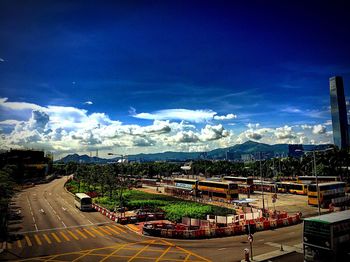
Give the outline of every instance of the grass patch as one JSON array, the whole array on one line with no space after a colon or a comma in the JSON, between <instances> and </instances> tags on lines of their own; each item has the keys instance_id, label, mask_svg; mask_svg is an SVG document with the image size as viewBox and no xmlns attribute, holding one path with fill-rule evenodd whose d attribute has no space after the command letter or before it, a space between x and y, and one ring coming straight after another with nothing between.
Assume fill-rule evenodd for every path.
<instances>
[{"instance_id":1,"label":"grass patch","mask_svg":"<svg viewBox=\"0 0 350 262\"><path fill-rule=\"evenodd\" d=\"M136 190L124 190L122 195L123 205L130 210L139 209L144 209L146 208L155 211L164 211L166 219L173 221L181 221L182 217L188 217L202 219L206 219L206 215L210 214L215 215L221 215L232 214L236 211L227 208L179 199L171 196L148 193ZM113 198L106 196L97 197L93 199L94 202L101 205L110 210L114 210L115 207L119 207L120 196L118 194L118 190L113 193ZM68 190L74 193L78 192L78 183L75 181L71 181L66 184ZM80 192L87 192L88 188L83 184L81 184Z\"/></svg>"}]
</instances>

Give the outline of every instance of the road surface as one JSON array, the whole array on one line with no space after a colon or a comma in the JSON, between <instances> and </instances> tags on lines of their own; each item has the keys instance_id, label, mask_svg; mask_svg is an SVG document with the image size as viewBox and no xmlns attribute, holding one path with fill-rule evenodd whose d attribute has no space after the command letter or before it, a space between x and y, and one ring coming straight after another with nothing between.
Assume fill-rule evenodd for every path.
<instances>
[{"instance_id":1,"label":"road surface","mask_svg":"<svg viewBox=\"0 0 350 262\"><path fill-rule=\"evenodd\" d=\"M10 226L12 237L8 243L5 251L0 255L0 259L35 261L39 261L36 257L48 256L43 260L68 261L183 261L240 261L243 257L243 250L250 246L246 235L223 238L196 240L179 240L155 238L138 235L127 227L116 224L97 212L82 212L76 209L73 202L73 196L64 189L65 176L54 181L23 190L14 199L11 208L17 215L12 220ZM291 247L300 247L302 225L297 225L270 231L259 232L254 234L253 248L254 256L280 249L280 245Z\"/></svg>"}]
</instances>

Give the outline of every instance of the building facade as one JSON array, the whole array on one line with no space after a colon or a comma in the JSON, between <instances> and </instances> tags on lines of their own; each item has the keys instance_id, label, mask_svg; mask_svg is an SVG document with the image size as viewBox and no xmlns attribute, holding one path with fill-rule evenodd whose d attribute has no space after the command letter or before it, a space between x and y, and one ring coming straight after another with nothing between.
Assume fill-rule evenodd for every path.
<instances>
[{"instance_id":1,"label":"building facade","mask_svg":"<svg viewBox=\"0 0 350 262\"><path fill-rule=\"evenodd\" d=\"M349 139L348 126L347 111L345 99L343 80L339 75L334 77L330 78L330 99L332 120L334 144L340 149L344 149L349 147Z\"/></svg>"}]
</instances>

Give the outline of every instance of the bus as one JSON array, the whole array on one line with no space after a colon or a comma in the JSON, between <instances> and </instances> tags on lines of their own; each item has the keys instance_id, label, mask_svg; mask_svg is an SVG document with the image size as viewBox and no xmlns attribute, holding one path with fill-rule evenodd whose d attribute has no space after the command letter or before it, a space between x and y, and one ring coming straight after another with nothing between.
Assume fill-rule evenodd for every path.
<instances>
[{"instance_id":1,"label":"bus","mask_svg":"<svg viewBox=\"0 0 350 262\"><path fill-rule=\"evenodd\" d=\"M297 182L303 184L311 184L316 183L316 176L298 176L297 178ZM332 182L340 181L339 177L335 176L317 176L317 179L319 183Z\"/></svg>"},{"instance_id":2,"label":"bus","mask_svg":"<svg viewBox=\"0 0 350 262\"><path fill-rule=\"evenodd\" d=\"M227 181L237 183L238 185L238 192L241 193L246 194L255 192L254 191L253 178L251 177L242 177L228 176L224 176L223 179L223 181Z\"/></svg>"},{"instance_id":3,"label":"bus","mask_svg":"<svg viewBox=\"0 0 350 262\"><path fill-rule=\"evenodd\" d=\"M84 193L76 193L75 195L74 202L75 206L81 210L82 211L87 210L91 210L92 208L92 201L91 197L87 195Z\"/></svg>"},{"instance_id":4,"label":"bus","mask_svg":"<svg viewBox=\"0 0 350 262\"><path fill-rule=\"evenodd\" d=\"M251 177L241 177L229 176L225 176L222 178L226 181L229 181L234 182L241 183L249 185L253 185L253 178Z\"/></svg>"},{"instance_id":5,"label":"bus","mask_svg":"<svg viewBox=\"0 0 350 262\"><path fill-rule=\"evenodd\" d=\"M265 192L269 192L276 193L276 184L272 182L268 181L254 180L254 182L253 187L255 191L262 191L262 188Z\"/></svg>"},{"instance_id":6,"label":"bus","mask_svg":"<svg viewBox=\"0 0 350 262\"><path fill-rule=\"evenodd\" d=\"M296 183L292 182L277 182L276 184L277 188L277 192L282 193L287 193L303 195L307 195L307 185L303 184Z\"/></svg>"},{"instance_id":7,"label":"bus","mask_svg":"<svg viewBox=\"0 0 350 262\"><path fill-rule=\"evenodd\" d=\"M345 183L343 182L331 182L327 183L324 183L318 184L319 192L319 203L321 207L326 208L328 207L331 202L332 204L332 200L345 196ZM312 184L308 186L308 204L311 205L318 205L317 196L318 194L316 184Z\"/></svg>"},{"instance_id":8,"label":"bus","mask_svg":"<svg viewBox=\"0 0 350 262\"><path fill-rule=\"evenodd\" d=\"M350 261L350 210L337 212L319 216L307 218L304 219L303 228L303 237L304 261L309 262L325 262L346 261Z\"/></svg>"},{"instance_id":9,"label":"bus","mask_svg":"<svg viewBox=\"0 0 350 262\"><path fill-rule=\"evenodd\" d=\"M221 182L213 181L201 180L203 181L198 181L198 191L203 197L210 198L216 200L234 200L238 199L238 185L237 183L229 182Z\"/></svg>"}]
</instances>

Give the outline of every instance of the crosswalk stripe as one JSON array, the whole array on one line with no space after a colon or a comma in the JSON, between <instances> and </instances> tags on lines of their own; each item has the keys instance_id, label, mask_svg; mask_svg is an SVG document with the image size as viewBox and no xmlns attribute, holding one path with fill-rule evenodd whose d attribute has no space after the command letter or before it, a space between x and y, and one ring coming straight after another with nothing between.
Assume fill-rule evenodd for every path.
<instances>
[{"instance_id":1,"label":"crosswalk stripe","mask_svg":"<svg viewBox=\"0 0 350 262\"><path fill-rule=\"evenodd\" d=\"M17 240L17 246L20 248L22 248L22 244L20 240Z\"/></svg>"},{"instance_id":2,"label":"crosswalk stripe","mask_svg":"<svg viewBox=\"0 0 350 262\"><path fill-rule=\"evenodd\" d=\"M51 244L52 243L49 237L45 234L43 234L44 238L48 243L49 244Z\"/></svg>"},{"instance_id":3,"label":"crosswalk stripe","mask_svg":"<svg viewBox=\"0 0 350 262\"><path fill-rule=\"evenodd\" d=\"M111 235L113 234L109 232L101 227L98 228L107 234L110 235Z\"/></svg>"},{"instance_id":4,"label":"crosswalk stripe","mask_svg":"<svg viewBox=\"0 0 350 262\"><path fill-rule=\"evenodd\" d=\"M83 230L92 237L94 237L96 236L85 228Z\"/></svg>"},{"instance_id":5,"label":"crosswalk stripe","mask_svg":"<svg viewBox=\"0 0 350 262\"><path fill-rule=\"evenodd\" d=\"M6 243L7 249L12 249L12 244L8 242Z\"/></svg>"},{"instance_id":6,"label":"crosswalk stripe","mask_svg":"<svg viewBox=\"0 0 350 262\"><path fill-rule=\"evenodd\" d=\"M25 235L25 239L27 243L28 246L32 246L32 242L31 241L27 235Z\"/></svg>"},{"instance_id":7,"label":"crosswalk stripe","mask_svg":"<svg viewBox=\"0 0 350 262\"><path fill-rule=\"evenodd\" d=\"M55 233L51 233L51 234L55 239L58 243L61 243L60 237L59 239L58 237Z\"/></svg>"},{"instance_id":8,"label":"crosswalk stripe","mask_svg":"<svg viewBox=\"0 0 350 262\"><path fill-rule=\"evenodd\" d=\"M80 240L79 239L74 233L69 230L66 231L76 240Z\"/></svg>"},{"instance_id":9,"label":"crosswalk stripe","mask_svg":"<svg viewBox=\"0 0 350 262\"><path fill-rule=\"evenodd\" d=\"M104 234L94 228L91 228L92 230L101 236L104 236Z\"/></svg>"},{"instance_id":10,"label":"crosswalk stripe","mask_svg":"<svg viewBox=\"0 0 350 262\"><path fill-rule=\"evenodd\" d=\"M126 232L125 230L121 228L116 225L113 225L111 226L123 232L123 233L127 233Z\"/></svg>"},{"instance_id":11,"label":"crosswalk stripe","mask_svg":"<svg viewBox=\"0 0 350 262\"><path fill-rule=\"evenodd\" d=\"M64 238L66 241L70 241L70 239L64 234L65 233L61 231L60 233Z\"/></svg>"},{"instance_id":12,"label":"crosswalk stripe","mask_svg":"<svg viewBox=\"0 0 350 262\"><path fill-rule=\"evenodd\" d=\"M42 243L39 237L35 234L34 237L38 245L42 245Z\"/></svg>"},{"instance_id":13,"label":"crosswalk stripe","mask_svg":"<svg viewBox=\"0 0 350 262\"><path fill-rule=\"evenodd\" d=\"M84 238L86 239L88 237L78 229L75 230L75 231Z\"/></svg>"},{"instance_id":14,"label":"crosswalk stripe","mask_svg":"<svg viewBox=\"0 0 350 262\"><path fill-rule=\"evenodd\" d=\"M121 234L112 228L108 226L105 227L107 228L116 234Z\"/></svg>"}]
</instances>

